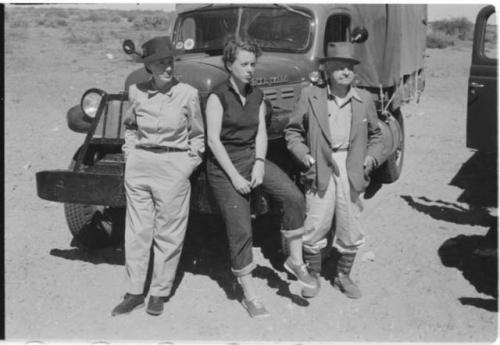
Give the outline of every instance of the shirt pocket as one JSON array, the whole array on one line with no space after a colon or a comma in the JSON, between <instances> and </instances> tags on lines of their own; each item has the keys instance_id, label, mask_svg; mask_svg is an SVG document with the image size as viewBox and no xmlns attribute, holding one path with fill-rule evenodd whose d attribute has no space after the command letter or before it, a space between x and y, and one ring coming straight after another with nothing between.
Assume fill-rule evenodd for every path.
<instances>
[{"instance_id":1,"label":"shirt pocket","mask_svg":"<svg viewBox=\"0 0 500 345\"><path fill-rule=\"evenodd\" d=\"M136 107L135 111L135 116L138 128L143 133L151 133L155 131L156 127L155 118L152 114L150 108L142 104L140 104Z\"/></svg>"},{"instance_id":2,"label":"shirt pocket","mask_svg":"<svg viewBox=\"0 0 500 345\"><path fill-rule=\"evenodd\" d=\"M169 102L164 102L160 108L160 112L158 118L158 124L160 131L164 132L165 131L182 132L183 129L187 128L187 112L182 107L174 106L167 103Z\"/></svg>"}]
</instances>

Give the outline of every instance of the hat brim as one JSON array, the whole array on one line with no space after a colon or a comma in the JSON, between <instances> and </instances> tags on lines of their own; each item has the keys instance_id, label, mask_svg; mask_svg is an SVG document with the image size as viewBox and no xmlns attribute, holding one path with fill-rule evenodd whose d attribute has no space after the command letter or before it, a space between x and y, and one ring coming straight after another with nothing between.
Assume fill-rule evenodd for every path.
<instances>
[{"instance_id":1,"label":"hat brim","mask_svg":"<svg viewBox=\"0 0 500 345\"><path fill-rule=\"evenodd\" d=\"M143 58L141 57L137 57L135 61L139 63L149 63L158 60L170 57L174 57L180 54L182 52L175 50L177 51L167 51L159 52Z\"/></svg>"},{"instance_id":2,"label":"hat brim","mask_svg":"<svg viewBox=\"0 0 500 345\"><path fill-rule=\"evenodd\" d=\"M330 61L340 61L352 63L354 65L356 65L360 63L360 61L355 59L339 57L323 57L325 58L320 58L319 61L320 63L324 63Z\"/></svg>"}]
</instances>

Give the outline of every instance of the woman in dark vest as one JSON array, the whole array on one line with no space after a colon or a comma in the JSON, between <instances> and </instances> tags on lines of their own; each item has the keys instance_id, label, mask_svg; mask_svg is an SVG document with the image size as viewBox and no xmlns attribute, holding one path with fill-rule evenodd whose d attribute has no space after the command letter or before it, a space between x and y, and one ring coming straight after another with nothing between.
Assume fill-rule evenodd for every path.
<instances>
[{"instance_id":1,"label":"woman in dark vest","mask_svg":"<svg viewBox=\"0 0 500 345\"><path fill-rule=\"evenodd\" d=\"M265 120L266 109L261 90L251 85L257 59L261 54L260 48L255 44L245 41L232 40L227 43L224 49L223 59L224 65L229 74L228 80L216 87L207 100L206 114L207 120L207 135L210 152L207 163L208 181L222 214L229 240L231 269L243 291L244 297L241 303L252 317L267 317L269 313L258 297L253 282L252 272L255 267L252 254L252 236L250 206L250 192L259 185L281 205L283 213L282 232L289 245L290 255L283 266L305 286L314 288L318 283L308 272L302 257L302 236L304 231L305 205L303 195L285 173L274 164L265 159L267 150L267 136Z\"/></svg>"}]
</instances>

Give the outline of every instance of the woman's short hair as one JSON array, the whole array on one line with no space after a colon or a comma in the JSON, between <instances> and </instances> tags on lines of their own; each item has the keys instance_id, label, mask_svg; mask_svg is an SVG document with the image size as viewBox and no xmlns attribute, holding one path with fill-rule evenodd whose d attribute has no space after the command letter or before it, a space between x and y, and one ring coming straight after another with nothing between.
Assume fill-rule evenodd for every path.
<instances>
[{"instance_id":1,"label":"woman's short hair","mask_svg":"<svg viewBox=\"0 0 500 345\"><path fill-rule=\"evenodd\" d=\"M260 57L262 54L261 48L255 43L247 40L233 40L235 39L229 41L225 44L222 58L224 66L229 73L228 64L234 63L238 49L243 50L250 52L254 54L256 58Z\"/></svg>"}]
</instances>

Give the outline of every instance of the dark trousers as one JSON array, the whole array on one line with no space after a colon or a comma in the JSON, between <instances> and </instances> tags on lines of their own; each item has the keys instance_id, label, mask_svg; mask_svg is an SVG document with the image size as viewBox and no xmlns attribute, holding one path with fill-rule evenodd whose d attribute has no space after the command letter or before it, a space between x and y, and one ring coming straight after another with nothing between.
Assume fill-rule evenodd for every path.
<instances>
[{"instance_id":1,"label":"dark trousers","mask_svg":"<svg viewBox=\"0 0 500 345\"><path fill-rule=\"evenodd\" d=\"M236 277L248 274L256 267L253 261L252 248L253 243L251 223L250 194L242 195L236 191L229 178L212 156L207 162L207 172L210 188L221 211L221 215L225 224L228 237L232 270ZM282 230L295 230L303 228L305 216L305 203L304 196L293 182L280 168L266 159L265 164L265 173L262 186L263 190L270 195L273 200L278 203L282 211ZM245 178L251 181L251 174L254 162L255 154L251 148L245 148L228 153L237 171Z\"/></svg>"}]
</instances>

